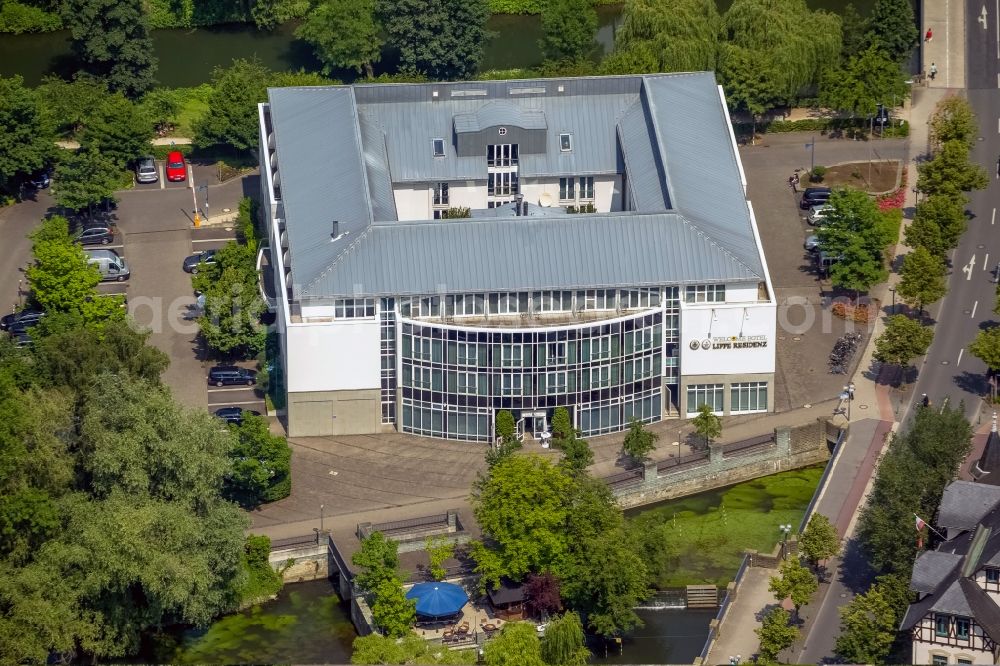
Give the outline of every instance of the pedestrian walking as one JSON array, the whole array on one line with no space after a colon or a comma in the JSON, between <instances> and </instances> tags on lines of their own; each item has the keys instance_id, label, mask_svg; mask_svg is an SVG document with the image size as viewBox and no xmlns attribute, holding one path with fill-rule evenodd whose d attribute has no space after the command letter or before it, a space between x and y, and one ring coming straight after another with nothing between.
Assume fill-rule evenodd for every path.
<instances>
[{"instance_id":1,"label":"pedestrian walking","mask_svg":"<svg viewBox=\"0 0 1000 666\"><path fill-rule=\"evenodd\" d=\"M932 40L933 36L932 29L928 28L925 34L925 42L929 42Z\"/></svg>"},{"instance_id":2,"label":"pedestrian walking","mask_svg":"<svg viewBox=\"0 0 1000 666\"><path fill-rule=\"evenodd\" d=\"M932 62L929 69L929 77L932 81L935 79L938 69L937 71L936 63Z\"/></svg>"}]
</instances>

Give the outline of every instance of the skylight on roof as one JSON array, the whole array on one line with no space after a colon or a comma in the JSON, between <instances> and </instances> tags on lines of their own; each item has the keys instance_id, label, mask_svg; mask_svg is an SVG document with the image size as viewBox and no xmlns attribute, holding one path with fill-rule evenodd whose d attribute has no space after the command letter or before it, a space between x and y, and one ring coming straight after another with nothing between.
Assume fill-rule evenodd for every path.
<instances>
[{"instance_id":1,"label":"skylight on roof","mask_svg":"<svg viewBox=\"0 0 1000 666\"><path fill-rule=\"evenodd\" d=\"M560 145L560 150L563 152L568 152L572 150L572 135L569 133L562 133L559 135Z\"/></svg>"},{"instance_id":2,"label":"skylight on roof","mask_svg":"<svg viewBox=\"0 0 1000 666\"><path fill-rule=\"evenodd\" d=\"M444 139L440 138L434 138L433 141L433 157L444 157L445 155Z\"/></svg>"}]
</instances>

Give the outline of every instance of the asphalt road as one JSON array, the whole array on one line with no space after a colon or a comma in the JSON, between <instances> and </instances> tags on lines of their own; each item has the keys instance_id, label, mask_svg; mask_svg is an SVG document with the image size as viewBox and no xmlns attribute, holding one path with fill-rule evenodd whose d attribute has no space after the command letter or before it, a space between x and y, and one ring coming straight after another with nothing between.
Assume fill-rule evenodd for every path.
<instances>
[{"instance_id":1,"label":"asphalt road","mask_svg":"<svg viewBox=\"0 0 1000 666\"><path fill-rule=\"evenodd\" d=\"M992 312L996 298L997 267L1000 263L1000 229L997 218L997 209L1000 204L1000 181L998 175L1000 152L1000 13L1000 0L984 3L980 0L967 0L968 98L979 121L980 134L971 155L973 161L983 166L990 178L987 190L972 192L968 209L972 215L967 230L953 254L948 294L935 314L937 322L934 341L919 374L914 394L927 393L933 403L965 404L965 411L970 420L978 419L982 396L989 394L985 364L969 354L966 348L981 329L998 319ZM987 21L980 21L983 6L987 7Z\"/></svg>"}]
</instances>

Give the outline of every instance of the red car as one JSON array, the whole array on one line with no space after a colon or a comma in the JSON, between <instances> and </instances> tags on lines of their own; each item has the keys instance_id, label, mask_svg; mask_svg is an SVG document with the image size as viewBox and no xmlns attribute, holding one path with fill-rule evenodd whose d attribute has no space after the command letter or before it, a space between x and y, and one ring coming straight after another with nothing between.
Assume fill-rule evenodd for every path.
<instances>
[{"instance_id":1,"label":"red car","mask_svg":"<svg viewBox=\"0 0 1000 666\"><path fill-rule=\"evenodd\" d=\"M187 174L187 167L182 153L178 151L173 151L168 154L166 161L166 178L168 181L175 182L185 181Z\"/></svg>"}]
</instances>

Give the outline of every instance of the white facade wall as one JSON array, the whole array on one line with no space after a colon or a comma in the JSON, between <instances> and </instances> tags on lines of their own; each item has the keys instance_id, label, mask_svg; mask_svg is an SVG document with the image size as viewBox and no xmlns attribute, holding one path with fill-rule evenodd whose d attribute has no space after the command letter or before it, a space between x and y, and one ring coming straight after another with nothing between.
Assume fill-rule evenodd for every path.
<instances>
[{"instance_id":1,"label":"white facade wall","mask_svg":"<svg viewBox=\"0 0 1000 666\"><path fill-rule=\"evenodd\" d=\"M726 298L726 303L756 303L759 299L759 291L757 285L750 283L736 283L732 284L726 284L725 290Z\"/></svg>"},{"instance_id":2,"label":"white facade wall","mask_svg":"<svg viewBox=\"0 0 1000 666\"><path fill-rule=\"evenodd\" d=\"M287 327L287 391L292 392L313 392L380 388L380 327L377 319L340 321L312 324L292 324Z\"/></svg>"},{"instance_id":3,"label":"white facade wall","mask_svg":"<svg viewBox=\"0 0 1000 666\"><path fill-rule=\"evenodd\" d=\"M988 651L913 640L912 645L912 664L933 664L933 656L943 656L947 658L949 664L958 664L960 659L975 664L994 664L993 655ZM976 625L973 632L978 636L982 636L982 630ZM930 623L934 620L925 618L924 622Z\"/></svg>"},{"instance_id":4,"label":"white facade wall","mask_svg":"<svg viewBox=\"0 0 1000 666\"><path fill-rule=\"evenodd\" d=\"M453 182L449 184L449 207L467 207L471 209L479 209L486 208L487 192L487 185L485 181L478 183L474 181L467 181L465 182Z\"/></svg>"},{"instance_id":5,"label":"white facade wall","mask_svg":"<svg viewBox=\"0 0 1000 666\"><path fill-rule=\"evenodd\" d=\"M397 213L398 221L426 220L431 218L431 191L429 186L417 184L407 184L392 187Z\"/></svg>"},{"instance_id":6,"label":"white facade wall","mask_svg":"<svg viewBox=\"0 0 1000 666\"><path fill-rule=\"evenodd\" d=\"M776 307L774 303L764 303L743 306L739 304L689 305L681 302L679 354L681 376L702 375L775 373ZM735 345L764 343L763 346L725 347L727 341ZM697 348L693 349L693 341L698 343ZM711 343L706 350L705 340Z\"/></svg>"},{"instance_id":7,"label":"white facade wall","mask_svg":"<svg viewBox=\"0 0 1000 666\"><path fill-rule=\"evenodd\" d=\"M607 212L621 210L621 176L594 176L594 205L598 212ZM521 180L521 192L529 204L539 205L543 194L548 194L553 206L566 206L572 203L559 201L559 178L530 178Z\"/></svg>"}]
</instances>

